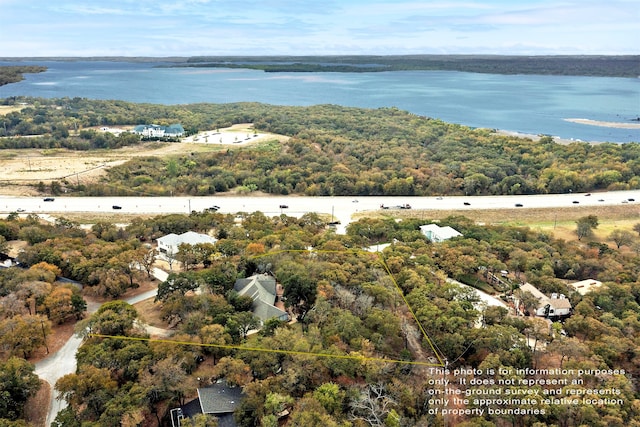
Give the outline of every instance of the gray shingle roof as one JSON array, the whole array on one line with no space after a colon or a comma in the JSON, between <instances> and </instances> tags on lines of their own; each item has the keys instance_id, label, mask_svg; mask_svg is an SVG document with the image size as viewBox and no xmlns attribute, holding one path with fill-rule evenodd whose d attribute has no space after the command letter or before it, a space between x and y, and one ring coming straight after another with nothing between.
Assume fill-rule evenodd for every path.
<instances>
[{"instance_id":1,"label":"gray shingle roof","mask_svg":"<svg viewBox=\"0 0 640 427\"><path fill-rule=\"evenodd\" d=\"M207 387L197 389L200 402L202 413L209 414L222 414L234 412L240 403L244 395L241 387L230 387L224 382L219 382Z\"/></svg>"},{"instance_id":2,"label":"gray shingle roof","mask_svg":"<svg viewBox=\"0 0 640 427\"><path fill-rule=\"evenodd\" d=\"M252 310L255 315L260 318L263 322L274 317L284 320L288 316L286 312L274 306L276 299L276 282L273 277L265 274L258 274L245 279L239 279L235 282L234 289L240 295L248 295L253 299Z\"/></svg>"}]
</instances>

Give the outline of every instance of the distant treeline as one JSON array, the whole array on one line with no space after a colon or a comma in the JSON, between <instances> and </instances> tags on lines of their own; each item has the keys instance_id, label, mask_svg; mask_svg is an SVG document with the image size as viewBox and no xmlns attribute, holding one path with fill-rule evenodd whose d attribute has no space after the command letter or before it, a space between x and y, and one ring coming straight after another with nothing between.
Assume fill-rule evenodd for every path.
<instances>
[{"instance_id":1,"label":"distant treeline","mask_svg":"<svg viewBox=\"0 0 640 427\"><path fill-rule=\"evenodd\" d=\"M48 67L40 66L0 66L0 86L12 83L18 82L24 79L23 74L26 73L38 73L46 71Z\"/></svg>"},{"instance_id":2,"label":"distant treeline","mask_svg":"<svg viewBox=\"0 0 640 427\"><path fill-rule=\"evenodd\" d=\"M370 72L420 70L440 70L498 74L581 75L587 76L630 77L635 78L640 76L640 56L526 56L460 55L400 55L396 56L303 56L251 57L192 57L185 63L174 65L180 67L213 67L258 69L267 72Z\"/></svg>"}]
</instances>

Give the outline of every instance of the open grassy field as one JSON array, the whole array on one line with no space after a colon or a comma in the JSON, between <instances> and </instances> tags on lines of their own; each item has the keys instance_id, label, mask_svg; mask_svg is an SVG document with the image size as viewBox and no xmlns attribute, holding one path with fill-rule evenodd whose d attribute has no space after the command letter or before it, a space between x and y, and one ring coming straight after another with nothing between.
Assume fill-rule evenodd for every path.
<instances>
[{"instance_id":1,"label":"open grassy field","mask_svg":"<svg viewBox=\"0 0 640 427\"><path fill-rule=\"evenodd\" d=\"M63 149L6 149L0 151L0 194L15 196L38 196L37 191L31 186L41 181L45 184L55 180L69 179L83 183L94 182L104 175L108 168L122 164L134 157L168 157L191 153L213 152L253 144L262 144L269 141L280 140L286 136L271 134L261 134L247 142L243 140L248 134L253 135L252 124L238 124L227 128L217 130L215 136L207 137L212 131L205 131L197 136L187 137L183 143L165 143L151 142L138 145L109 150L74 151ZM0 115L6 110L0 109Z\"/></svg>"}]
</instances>

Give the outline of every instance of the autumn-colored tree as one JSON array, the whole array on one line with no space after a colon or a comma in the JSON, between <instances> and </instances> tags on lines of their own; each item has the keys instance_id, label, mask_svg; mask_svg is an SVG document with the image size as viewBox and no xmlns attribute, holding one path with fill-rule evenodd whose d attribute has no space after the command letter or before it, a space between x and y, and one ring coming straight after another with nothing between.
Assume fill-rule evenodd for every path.
<instances>
[{"instance_id":1,"label":"autumn-colored tree","mask_svg":"<svg viewBox=\"0 0 640 427\"><path fill-rule=\"evenodd\" d=\"M215 365L218 359L228 353L228 349L224 347L232 343L231 336L225 332L225 328L221 325L217 324L212 325L206 325L201 328L199 332L199 336L201 341L205 346L203 350L205 354L210 354L213 358L213 364Z\"/></svg>"},{"instance_id":2,"label":"autumn-colored tree","mask_svg":"<svg viewBox=\"0 0 640 427\"><path fill-rule=\"evenodd\" d=\"M44 305L47 311L49 318L54 322L60 324L64 322L68 317L74 313L74 309L72 301L72 297L73 293L71 289L59 286L53 289L51 293L45 298Z\"/></svg>"},{"instance_id":3,"label":"autumn-colored tree","mask_svg":"<svg viewBox=\"0 0 640 427\"><path fill-rule=\"evenodd\" d=\"M624 230L616 229L609 234L608 239L613 241L616 245L618 249L624 245L630 245L634 241L633 236L630 231Z\"/></svg>"},{"instance_id":4,"label":"autumn-colored tree","mask_svg":"<svg viewBox=\"0 0 640 427\"><path fill-rule=\"evenodd\" d=\"M230 357L222 357L216 366L213 373L216 378L225 378L228 384L232 386L244 386L251 382L253 378L250 366L245 363L241 360Z\"/></svg>"},{"instance_id":5,"label":"autumn-colored tree","mask_svg":"<svg viewBox=\"0 0 640 427\"><path fill-rule=\"evenodd\" d=\"M51 323L44 315L18 315L11 318L0 320L0 347L4 347L10 355L27 358L37 349L46 345L46 339L51 333Z\"/></svg>"},{"instance_id":6,"label":"autumn-colored tree","mask_svg":"<svg viewBox=\"0 0 640 427\"><path fill-rule=\"evenodd\" d=\"M112 379L109 370L104 368L98 368L88 365L79 368L78 373L65 375L56 382L55 389L59 392L61 397L65 400L78 412L83 420L97 420L104 410L109 400L114 396L117 391L118 385L116 381Z\"/></svg>"}]
</instances>

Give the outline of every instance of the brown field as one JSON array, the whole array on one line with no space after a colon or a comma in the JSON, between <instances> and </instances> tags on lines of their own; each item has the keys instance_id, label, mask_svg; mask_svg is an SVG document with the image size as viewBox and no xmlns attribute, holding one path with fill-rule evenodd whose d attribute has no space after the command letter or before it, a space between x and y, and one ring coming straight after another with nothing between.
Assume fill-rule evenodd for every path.
<instances>
[{"instance_id":1,"label":"brown field","mask_svg":"<svg viewBox=\"0 0 640 427\"><path fill-rule=\"evenodd\" d=\"M38 192L31 186L41 181L47 183L56 180L68 179L72 182L86 183L94 182L104 175L106 169L124 163L133 157L162 157L189 153L214 152L234 146L241 146L276 139L281 140L287 138L281 135L267 134L261 136L247 143L195 143L191 142L175 143L164 143L152 142L111 150L94 150L87 152L58 149L10 149L0 150L0 194L14 196L39 196ZM250 124L238 124L225 129L221 129L217 137L224 137L226 141L233 141L235 136L253 132Z\"/></svg>"}]
</instances>

